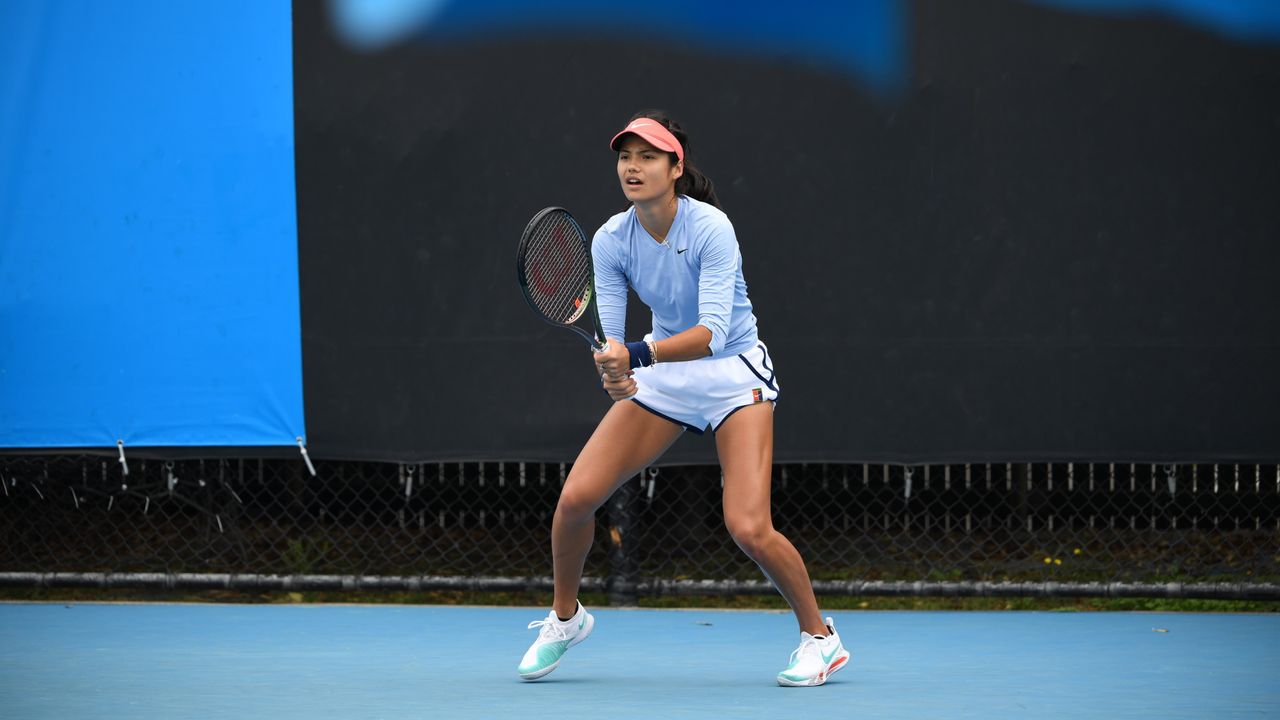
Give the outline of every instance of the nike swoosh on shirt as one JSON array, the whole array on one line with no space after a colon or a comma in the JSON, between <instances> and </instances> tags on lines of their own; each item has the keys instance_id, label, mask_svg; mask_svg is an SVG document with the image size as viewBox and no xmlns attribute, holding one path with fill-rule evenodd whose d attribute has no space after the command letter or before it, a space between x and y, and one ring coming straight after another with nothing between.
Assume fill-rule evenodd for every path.
<instances>
[{"instance_id":1,"label":"nike swoosh on shirt","mask_svg":"<svg viewBox=\"0 0 1280 720\"><path fill-rule=\"evenodd\" d=\"M688 248L682 248L684 249L679 249L677 250L677 254L681 254L687 251Z\"/></svg>"}]
</instances>

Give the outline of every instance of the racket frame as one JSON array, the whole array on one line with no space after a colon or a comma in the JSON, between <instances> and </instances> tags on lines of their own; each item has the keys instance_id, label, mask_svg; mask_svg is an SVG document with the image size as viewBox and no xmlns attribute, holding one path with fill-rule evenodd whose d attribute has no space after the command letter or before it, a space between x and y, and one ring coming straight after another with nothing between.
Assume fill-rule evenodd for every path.
<instances>
[{"instance_id":1,"label":"racket frame","mask_svg":"<svg viewBox=\"0 0 1280 720\"><path fill-rule=\"evenodd\" d=\"M605 352L609 346L603 332L598 310L594 278L594 265L592 260L590 242L575 218L563 207L549 206L536 213L522 232L516 258L517 277L523 295L528 305L540 319L551 325L571 330L586 340L594 352ZM578 311L566 323L549 318L538 306L531 293L525 271L525 258L535 227L547 216L554 213L562 213L572 226L586 256L588 275L584 301ZM575 323L588 313L595 334L586 331Z\"/></svg>"}]
</instances>

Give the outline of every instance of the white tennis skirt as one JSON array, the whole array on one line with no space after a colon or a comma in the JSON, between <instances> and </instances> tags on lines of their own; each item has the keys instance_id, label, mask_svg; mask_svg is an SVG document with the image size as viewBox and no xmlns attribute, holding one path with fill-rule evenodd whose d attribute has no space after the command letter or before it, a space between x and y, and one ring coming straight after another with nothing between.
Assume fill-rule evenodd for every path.
<instances>
[{"instance_id":1,"label":"white tennis skirt","mask_svg":"<svg viewBox=\"0 0 1280 720\"><path fill-rule=\"evenodd\" d=\"M764 402L776 402L779 392L779 386L773 362L764 343L759 341L756 347L738 355L687 362L658 363L649 367L636 369L634 375L638 390L631 400L645 409L699 434L709 427L714 431L731 415L739 409Z\"/></svg>"}]
</instances>

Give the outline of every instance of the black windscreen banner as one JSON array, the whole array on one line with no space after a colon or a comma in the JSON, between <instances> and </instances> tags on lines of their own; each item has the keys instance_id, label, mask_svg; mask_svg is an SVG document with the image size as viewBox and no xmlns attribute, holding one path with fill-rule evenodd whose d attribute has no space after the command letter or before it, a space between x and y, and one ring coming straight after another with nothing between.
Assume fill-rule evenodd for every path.
<instances>
[{"instance_id":1,"label":"black windscreen banner","mask_svg":"<svg viewBox=\"0 0 1280 720\"><path fill-rule=\"evenodd\" d=\"M1084 16L1016 0L923 0L907 5L905 79L895 92L870 91L852 75L801 62L754 58L670 41L637 53L588 34L530 38L511 32L447 42L407 41L374 53L340 43L322 3L295 2L295 119L305 409L311 453L318 457L416 462L472 460L572 461L608 406L582 339L538 321L517 288L514 254L520 232L537 209L561 204L590 232L624 206L607 140L640 108L666 108L689 129L691 159L712 178L739 237L750 295L782 387L776 414L775 459L787 462L1195 462L1280 460L1280 281L1280 47L1246 43L1152 16ZM714 435L683 437L662 460L667 463L714 463ZM633 296L628 315L628 340L648 330L648 312Z\"/></svg>"}]
</instances>

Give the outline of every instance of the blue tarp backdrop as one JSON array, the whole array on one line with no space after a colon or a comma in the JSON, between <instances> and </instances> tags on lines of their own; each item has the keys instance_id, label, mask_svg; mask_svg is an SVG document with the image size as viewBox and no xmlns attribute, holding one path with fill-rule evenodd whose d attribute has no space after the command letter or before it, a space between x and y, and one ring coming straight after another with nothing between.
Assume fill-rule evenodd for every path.
<instances>
[{"instance_id":1,"label":"blue tarp backdrop","mask_svg":"<svg viewBox=\"0 0 1280 720\"><path fill-rule=\"evenodd\" d=\"M156 446L291 446L304 431L301 373L293 139L291 8L288 0L216 2L92 2L7 0L0 9L0 370L0 447Z\"/></svg>"}]
</instances>

